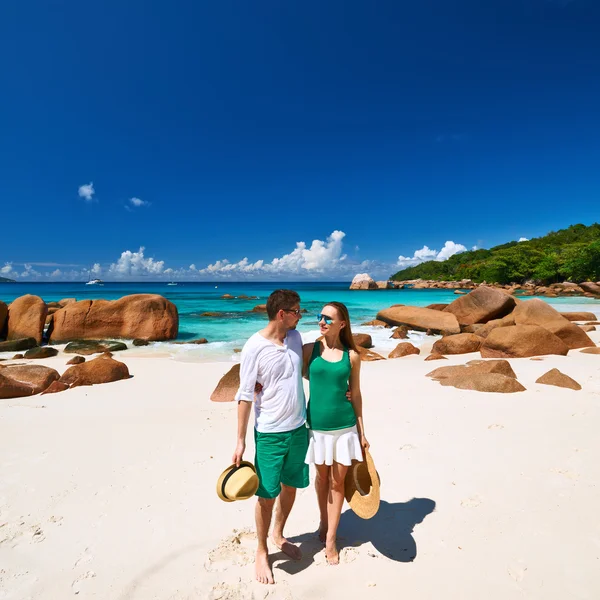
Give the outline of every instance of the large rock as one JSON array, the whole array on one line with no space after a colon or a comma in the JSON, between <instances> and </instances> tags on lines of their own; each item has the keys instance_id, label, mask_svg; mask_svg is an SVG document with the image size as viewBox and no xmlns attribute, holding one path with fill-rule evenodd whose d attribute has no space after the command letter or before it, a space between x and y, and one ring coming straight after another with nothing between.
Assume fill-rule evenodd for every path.
<instances>
[{"instance_id":1,"label":"large rock","mask_svg":"<svg viewBox=\"0 0 600 600\"><path fill-rule=\"evenodd\" d=\"M574 349L594 346L595 344L581 328L574 324L563 316L550 305L540 299L533 299L528 301L520 303L513 312L516 325L530 325L539 326L549 331L564 341L570 349Z\"/></svg>"},{"instance_id":2,"label":"large rock","mask_svg":"<svg viewBox=\"0 0 600 600\"><path fill-rule=\"evenodd\" d=\"M503 291L498 290L487 286L481 286L465 295L458 298L444 308L444 312L448 312L454 314L461 325L470 325L476 323L486 323L490 320L503 317L510 313L515 307L515 299Z\"/></svg>"},{"instance_id":3,"label":"large rock","mask_svg":"<svg viewBox=\"0 0 600 600\"><path fill-rule=\"evenodd\" d=\"M377 283L366 273L361 274L357 274L353 279L349 289L352 290L367 290L378 289Z\"/></svg>"},{"instance_id":4,"label":"large rock","mask_svg":"<svg viewBox=\"0 0 600 600\"><path fill-rule=\"evenodd\" d=\"M252 309L248 312L261 313L267 313L266 304L259 304L261 305L257 305Z\"/></svg>"},{"instance_id":5,"label":"large rock","mask_svg":"<svg viewBox=\"0 0 600 600\"><path fill-rule=\"evenodd\" d=\"M17 339L9 341L0 342L0 352L16 352L29 349L38 346L36 339L29 337L30 338Z\"/></svg>"},{"instance_id":6,"label":"large rock","mask_svg":"<svg viewBox=\"0 0 600 600\"><path fill-rule=\"evenodd\" d=\"M418 307L408 306L397 306L382 310L377 315L377 319L384 321L392 325L405 325L411 329L423 331L431 330L432 332L437 333L444 331L450 334L456 334L460 333L460 326L454 314L441 311Z\"/></svg>"},{"instance_id":7,"label":"large rock","mask_svg":"<svg viewBox=\"0 0 600 600\"><path fill-rule=\"evenodd\" d=\"M420 355L420 349L416 347L410 342L400 342L396 347L389 355L388 358L390 359L412 355Z\"/></svg>"},{"instance_id":8,"label":"large rock","mask_svg":"<svg viewBox=\"0 0 600 600\"><path fill-rule=\"evenodd\" d=\"M584 282L579 284L579 287L583 289L586 292L596 295L600 295L600 285L597 284L599 283L591 282Z\"/></svg>"},{"instance_id":9,"label":"large rock","mask_svg":"<svg viewBox=\"0 0 600 600\"><path fill-rule=\"evenodd\" d=\"M14 340L31 337L35 339L37 344L41 344L47 312L47 307L43 300L39 297L34 295L24 295L14 300L8 307L7 326L7 340Z\"/></svg>"},{"instance_id":10,"label":"large rock","mask_svg":"<svg viewBox=\"0 0 600 600\"><path fill-rule=\"evenodd\" d=\"M435 303L428 305L424 308L430 308L428 309L443 311L450 304L446 303Z\"/></svg>"},{"instance_id":11,"label":"large rock","mask_svg":"<svg viewBox=\"0 0 600 600\"><path fill-rule=\"evenodd\" d=\"M89 355L106 352L113 352L127 350L127 345L122 342L103 340L76 340L67 344L63 351L65 353L70 353L84 355Z\"/></svg>"},{"instance_id":12,"label":"large rock","mask_svg":"<svg viewBox=\"0 0 600 600\"><path fill-rule=\"evenodd\" d=\"M585 321L596 320L596 315L591 312L560 312L559 314L570 321Z\"/></svg>"},{"instance_id":13,"label":"large rock","mask_svg":"<svg viewBox=\"0 0 600 600\"><path fill-rule=\"evenodd\" d=\"M564 355L568 354L569 348L564 341L543 327L532 325L514 325L516 326L500 327L491 331L480 348L481 356L485 358L518 358L553 354Z\"/></svg>"},{"instance_id":14,"label":"large rock","mask_svg":"<svg viewBox=\"0 0 600 600\"><path fill-rule=\"evenodd\" d=\"M6 303L0 300L0 339L5 339L5 331L7 323L8 307Z\"/></svg>"},{"instance_id":15,"label":"large rock","mask_svg":"<svg viewBox=\"0 0 600 600\"><path fill-rule=\"evenodd\" d=\"M0 398L9 398L30 396L41 392L48 388L54 381L58 380L60 376L56 370L40 365L9 365L0 369Z\"/></svg>"},{"instance_id":16,"label":"large rock","mask_svg":"<svg viewBox=\"0 0 600 600\"><path fill-rule=\"evenodd\" d=\"M426 376L438 381L447 378L451 378L460 375L462 376L465 372L483 374L487 374L494 373L499 374L516 379L516 375L510 364L507 360L473 360L464 365L457 365L444 367L440 367L429 373Z\"/></svg>"},{"instance_id":17,"label":"large rock","mask_svg":"<svg viewBox=\"0 0 600 600\"><path fill-rule=\"evenodd\" d=\"M174 304L160 295L150 294L137 294L126 296L114 301L100 300L86 300L68 304L54 314L50 335L50 343L58 343L81 339L123 338L128 339L140 338L155 341L176 339L178 331L178 313Z\"/></svg>"},{"instance_id":18,"label":"large rock","mask_svg":"<svg viewBox=\"0 0 600 600\"><path fill-rule=\"evenodd\" d=\"M525 391L526 389L522 384L515 379L498 373L479 373L467 371L455 377L442 379L439 381L441 385L454 387L458 389L498 393L512 393Z\"/></svg>"},{"instance_id":19,"label":"large rock","mask_svg":"<svg viewBox=\"0 0 600 600\"><path fill-rule=\"evenodd\" d=\"M514 316L511 314L507 315L501 319L494 319L489 321L485 324L475 330L474 331L475 335L482 338L486 338L492 330L501 327L515 326Z\"/></svg>"},{"instance_id":20,"label":"large rock","mask_svg":"<svg viewBox=\"0 0 600 600\"><path fill-rule=\"evenodd\" d=\"M124 363L117 361L105 354L91 360L71 367L65 371L59 381L73 387L84 386L112 382L124 379L128 379L130 375L127 367Z\"/></svg>"},{"instance_id":21,"label":"large rock","mask_svg":"<svg viewBox=\"0 0 600 600\"><path fill-rule=\"evenodd\" d=\"M220 379L215 389L211 395L209 400L216 402L230 402L234 400L240 384L240 364L236 364Z\"/></svg>"},{"instance_id":22,"label":"large rock","mask_svg":"<svg viewBox=\"0 0 600 600\"><path fill-rule=\"evenodd\" d=\"M373 346L372 339L370 335L362 333L354 333L353 338L356 346L364 348L372 348Z\"/></svg>"},{"instance_id":23,"label":"large rock","mask_svg":"<svg viewBox=\"0 0 600 600\"><path fill-rule=\"evenodd\" d=\"M442 337L433 344L432 352L444 355L449 354L461 354L479 351L483 339L472 333L462 333L455 335Z\"/></svg>"},{"instance_id":24,"label":"large rock","mask_svg":"<svg viewBox=\"0 0 600 600\"><path fill-rule=\"evenodd\" d=\"M553 368L536 380L536 383L550 385L577 390L581 390L582 388L580 384L570 377L564 374L557 369Z\"/></svg>"},{"instance_id":25,"label":"large rock","mask_svg":"<svg viewBox=\"0 0 600 600\"><path fill-rule=\"evenodd\" d=\"M46 346L42 347L37 347L27 350L24 355L24 359L40 359L52 357L58 355L58 350L55 348Z\"/></svg>"}]
</instances>

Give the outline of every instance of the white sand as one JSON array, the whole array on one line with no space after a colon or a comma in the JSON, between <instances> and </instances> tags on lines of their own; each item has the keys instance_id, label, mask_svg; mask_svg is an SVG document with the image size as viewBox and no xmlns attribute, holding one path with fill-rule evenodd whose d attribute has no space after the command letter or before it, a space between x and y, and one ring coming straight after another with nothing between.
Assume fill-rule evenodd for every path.
<instances>
[{"instance_id":1,"label":"white sand","mask_svg":"<svg viewBox=\"0 0 600 600\"><path fill-rule=\"evenodd\" d=\"M341 566L328 567L315 534L318 512L312 487L300 492L288 525L288 536L303 543L304 560L294 564L278 552L274 561L275 587L253 583L253 501L225 504L216 497L215 484L218 474L228 465L234 448L236 415L234 404L215 404L207 400L219 377L232 365L223 363L198 364L120 354L134 376L131 380L29 398L0 401L0 599L63 599L73 596L106 600L229 598L310 599L320 598L495 599L598 599L600 595L600 356L571 351L570 356L510 361L527 392L512 394L486 394L443 387L424 376L436 367L464 363L478 355L461 355L445 361L423 362L425 354L363 365L363 388L367 433L382 481L383 504L375 519L361 522L345 505L340 528ZM535 379L554 366L581 382L582 392L535 384ZM67 358L61 356L39 362L63 370ZM247 458L253 458L253 443L249 433Z\"/></svg>"}]
</instances>

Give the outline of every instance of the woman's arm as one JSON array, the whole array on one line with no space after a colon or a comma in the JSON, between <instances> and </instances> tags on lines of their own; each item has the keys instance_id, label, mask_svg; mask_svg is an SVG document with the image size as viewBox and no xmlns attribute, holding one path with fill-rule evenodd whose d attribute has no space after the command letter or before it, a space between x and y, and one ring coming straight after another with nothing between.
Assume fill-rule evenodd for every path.
<instances>
[{"instance_id":1,"label":"woman's arm","mask_svg":"<svg viewBox=\"0 0 600 600\"><path fill-rule=\"evenodd\" d=\"M368 450L370 445L365 436L362 409L362 397L360 387L360 375L361 359L359 354L354 351L350 351L351 368L350 381L350 388L351 400L357 420L357 430L361 441L361 445L364 450Z\"/></svg>"},{"instance_id":2,"label":"woman's arm","mask_svg":"<svg viewBox=\"0 0 600 600\"><path fill-rule=\"evenodd\" d=\"M303 345L303 369L302 373L304 378L308 379L308 368L310 360L314 347L314 343L310 343Z\"/></svg>"}]
</instances>

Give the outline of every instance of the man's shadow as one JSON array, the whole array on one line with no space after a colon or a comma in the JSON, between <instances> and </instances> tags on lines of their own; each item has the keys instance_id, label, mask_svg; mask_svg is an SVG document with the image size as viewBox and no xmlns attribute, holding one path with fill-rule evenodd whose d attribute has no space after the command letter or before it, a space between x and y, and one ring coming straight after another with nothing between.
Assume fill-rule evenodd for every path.
<instances>
[{"instance_id":1,"label":"man's shadow","mask_svg":"<svg viewBox=\"0 0 600 600\"><path fill-rule=\"evenodd\" d=\"M346 547L359 547L369 541L379 553L392 560L400 562L411 562L417 557L417 547L412 535L414 528L435 510L436 502L428 498L414 498L407 502L401 503L389 503L382 500L378 512L373 518L366 520L359 517L349 508L341 516L337 534L338 538L337 542L339 551ZM281 552L273 556L273 560L282 560L276 567L292 575L309 567L314 561L315 555L322 551L324 545L319 541L317 532L289 538L290 542L299 544L303 554L302 561L291 561Z\"/></svg>"}]
</instances>

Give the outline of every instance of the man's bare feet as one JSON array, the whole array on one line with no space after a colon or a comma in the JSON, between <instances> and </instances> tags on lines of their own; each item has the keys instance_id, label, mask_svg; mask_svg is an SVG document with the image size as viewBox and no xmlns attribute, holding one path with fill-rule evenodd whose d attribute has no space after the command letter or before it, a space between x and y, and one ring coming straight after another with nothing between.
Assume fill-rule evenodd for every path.
<instances>
[{"instance_id":1,"label":"man's bare feet","mask_svg":"<svg viewBox=\"0 0 600 600\"><path fill-rule=\"evenodd\" d=\"M335 540L331 541L327 540L326 543L325 553L327 562L330 565L339 565L339 555L336 544Z\"/></svg>"},{"instance_id":2,"label":"man's bare feet","mask_svg":"<svg viewBox=\"0 0 600 600\"><path fill-rule=\"evenodd\" d=\"M267 552L258 550L256 554L255 568L256 578L257 581L264 584L273 584L274 580L271 568L269 563L268 554Z\"/></svg>"},{"instance_id":3,"label":"man's bare feet","mask_svg":"<svg viewBox=\"0 0 600 600\"><path fill-rule=\"evenodd\" d=\"M290 542L285 538L281 536L276 536L274 534L270 537L275 546L283 552L288 556L294 560L299 560L303 557L300 548Z\"/></svg>"},{"instance_id":4,"label":"man's bare feet","mask_svg":"<svg viewBox=\"0 0 600 600\"><path fill-rule=\"evenodd\" d=\"M327 531L328 527L327 523L325 523L321 521L319 525L319 529L318 533L319 539L322 543L326 543Z\"/></svg>"}]
</instances>

